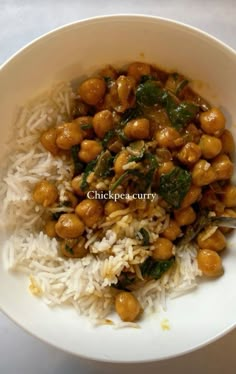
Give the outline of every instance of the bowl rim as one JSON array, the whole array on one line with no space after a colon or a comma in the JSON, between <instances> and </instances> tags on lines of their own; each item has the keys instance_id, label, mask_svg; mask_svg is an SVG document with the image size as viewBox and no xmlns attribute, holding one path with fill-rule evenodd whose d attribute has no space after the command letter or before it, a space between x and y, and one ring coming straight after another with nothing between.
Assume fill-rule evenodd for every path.
<instances>
[{"instance_id":1,"label":"bowl rim","mask_svg":"<svg viewBox=\"0 0 236 374\"><path fill-rule=\"evenodd\" d=\"M82 19L67 23L61 26L55 28L35 38L31 41L22 46L22 47L8 57L0 66L0 72L10 63L17 57L25 52L29 49L34 45L50 37L59 32L65 32L69 28L73 28L80 24L88 23L101 22L108 19L113 19L115 20L132 18L133 19L137 18L151 20L169 24L181 28L198 35L205 39L205 38L222 48L226 50L228 54L232 55L233 54L236 59L236 49L230 46L216 37L194 26L189 25L183 22L168 18L150 15L146 14L126 13L118 13L120 14L103 15L95 16Z\"/></svg>"},{"instance_id":2,"label":"bowl rim","mask_svg":"<svg viewBox=\"0 0 236 374\"><path fill-rule=\"evenodd\" d=\"M8 57L0 66L0 78L1 76L1 72L7 68L9 64L14 63L14 60L28 51L33 46L59 33L65 32L69 29L76 28L78 24L91 24L108 20L121 21L131 19L152 21L170 25L184 30L198 36L203 39L208 41L219 47L227 53L232 59L232 55L236 59L236 49L235 49L211 34L196 27L173 19L146 14L132 13L118 13L116 14L102 15L84 18L64 24L49 31L35 38L31 41L22 46L22 47ZM131 360L123 360L92 357L84 354L72 352L68 349L60 347L54 343L49 341L33 332L26 326L21 325L12 315L2 308L0 299L0 311L16 325L16 326L21 328L31 336L38 339L42 342L47 344L52 347L57 349L62 352L72 355L81 359L95 362L117 364L124 364L151 363L168 360L183 356L196 351L218 340L236 328L236 321L217 334L213 337L206 340L194 347L192 347L180 353L172 354L167 357L162 357L155 359L142 359L137 361Z\"/></svg>"}]
</instances>

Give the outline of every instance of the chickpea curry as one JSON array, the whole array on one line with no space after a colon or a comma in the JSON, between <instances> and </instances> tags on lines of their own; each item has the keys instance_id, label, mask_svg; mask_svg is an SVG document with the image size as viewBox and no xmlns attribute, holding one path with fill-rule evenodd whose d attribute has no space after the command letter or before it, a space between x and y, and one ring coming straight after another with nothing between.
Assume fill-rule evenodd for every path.
<instances>
[{"instance_id":1,"label":"chickpea curry","mask_svg":"<svg viewBox=\"0 0 236 374\"><path fill-rule=\"evenodd\" d=\"M41 134L40 140L43 147L55 157L65 157L72 160L73 175L64 201L60 201L59 193L55 185L45 179L37 183L33 191L33 199L46 209L45 233L51 238L57 238L60 245L60 257L80 259L89 254L89 248L86 244L86 232L99 231L100 225L129 207L142 220L142 214L146 214L152 204L150 201L107 200L89 199L86 194L90 191L110 191L114 193L141 193L154 192L158 197L158 205L165 211L170 219L149 249L149 232L144 228L137 233L145 250L145 257L139 265L139 271L143 280L158 279L175 266L175 253L182 238L203 213L219 216L236 217L236 188L230 181L233 174L232 155L234 151L234 141L231 132L225 128L226 122L225 116L219 108L213 107L191 89L188 80L180 74L166 72L146 63L133 62L126 69L117 70L109 66L100 71L94 76L83 81L78 88L72 117L69 122L53 126ZM198 234L193 243L198 250L196 263L204 276L215 277L223 274L221 252L226 246L225 235L229 229L207 227ZM123 269L114 288L114 308L123 321L134 321L141 315L142 307L132 291L132 285L137 279L134 271ZM50 208L60 207L56 213L51 213Z\"/></svg>"}]
</instances>

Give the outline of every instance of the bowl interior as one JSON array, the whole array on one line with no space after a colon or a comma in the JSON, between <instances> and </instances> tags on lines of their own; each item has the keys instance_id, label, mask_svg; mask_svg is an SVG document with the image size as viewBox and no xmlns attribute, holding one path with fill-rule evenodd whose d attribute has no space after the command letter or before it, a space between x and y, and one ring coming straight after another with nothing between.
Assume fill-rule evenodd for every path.
<instances>
[{"instance_id":1,"label":"bowl interior","mask_svg":"<svg viewBox=\"0 0 236 374\"><path fill-rule=\"evenodd\" d=\"M194 80L197 91L213 103L221 106L227 116L228 125L235 137L236 109L234 101L234 93L236 85L236 56L234 52L216 40L196 30L174 22L145 16L113 16L82 21L57 30L41 38L24 49L0 69L0 110L1 116L0 137L1 167L4 167L5 142L8 138L19 107L42 91L49 88L55 81L82 78L108 64L120 66L132 61L147 61L168 70L176 70ZM166 313L151 315L143 321L140 329L115 329L110 326L93 327L85 318L79 317L75 311L69 308L49 308L28 292L28 280L21 275L9 274L3 268L3 262L0 260L0 306L15 321L36 336L64 350L86 357L99 360L133 362L155 360L166 358L184 353L210 341L236 324L236 301L230 287L236 282L235 264L236 253L233 249L236 238L233 234L230 239L229 249L224 259L225 275L217 280L203 283L193 292L174 300L168 300ZM163 331L160 325L162 318L168 318L171 327L169 331ZM2 234L1 241L5 240Z\"/></svg>"}]
</instances>

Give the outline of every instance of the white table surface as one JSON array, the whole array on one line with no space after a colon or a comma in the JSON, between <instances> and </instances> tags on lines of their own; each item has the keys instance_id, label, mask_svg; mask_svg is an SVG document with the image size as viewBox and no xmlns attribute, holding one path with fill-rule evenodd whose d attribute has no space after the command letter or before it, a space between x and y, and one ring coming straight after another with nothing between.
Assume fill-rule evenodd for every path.
<instances>
[{"instance_id":1,"label":"white table surface","mask_svg":"<svg viewBox=\"0 0 236 374\"><path fill-rule=\"evenodd\" d=\"M206 31L220 39L236 49L236 0L120 0L116 2L111 0L0 0L0 64L28 42L58 26L80 19L98 15L121 13L139 13L155 15L169 18L184 22ZM235 374L236 354L236 330L217 341L193 353L177 358L156 363L133 365L115 365L89 362L67 354L45 344L28 334L18 327L4 315L0 313L0 374L68 374L77 373L82 374L131 373L140 374L146 372L150 374L154 373L163 374L181 373L202 374Z\"/></svg>"}]
</instances>

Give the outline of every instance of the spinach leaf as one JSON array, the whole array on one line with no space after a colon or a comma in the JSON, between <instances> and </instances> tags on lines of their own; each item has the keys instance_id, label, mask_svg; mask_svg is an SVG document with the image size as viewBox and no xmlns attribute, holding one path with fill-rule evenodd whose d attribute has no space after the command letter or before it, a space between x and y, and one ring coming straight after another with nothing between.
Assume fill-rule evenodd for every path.
<instances>
[{"instance_id":1,"label":"spinach leaf","mask_svg":"<svg viewBox=\"0 0 236 374\"><path fill-rule=\"evenodd\" d=\"M111 88L112 85L114 81L111 77L107 76L104 76L103 78L106 84L107 88Z\"/></svg>"},{"instance_id":2,"label":"spinach leaf","mask_svg":"<svg viewBox=\"0 0 236 374\"><path fill-rule=\"evenodd\" d=\"M115 130L113 129L109 130L105 135L103 140L102 141L102 146L105 148L109 142L115 135Z\"/></svg>"},{"instance_id":3,"label":"spinach leaf","mask_svg":"<svg viewBox=\"0 0 236 374\"><path fill-rule=\"evenodd\" d=\"M189 102L182 102L178 105L178 99L172 94L160 86L157 81L147 80L146 82L139 85L136 91L136 99L139 105L148 106L153 106L156 104L160 104L165 108L172 125L175 129L180 129L187 125L190 121L194 119L199 110L199 106L193 103ZM185 85L187 81L182 81L182 85ZM180 89L184 88L181 85L179 88Z\"/></svg>"},{"instance_id":4,"label":"spinach leaf","mask_svg":"<svg viewBox=\"0 0 236 374\"><path fill-rule=\"evenodd\" d=\"M183 79L183 80L179 82L176 88L175 94L177 95L175 96L178 96L186 85L188 85L189 81L187 79Z\"/></svg>"},{"instance_id":5,"label":"spinach leaf","mask_svg":"<svg viewBox=\"0 0 236 374\"><path fill-rule=\"evenodd\" d=\"M146 106L152 106L160 102L162 102L162 98L164 91L158 83L157 81L152 80L148 80L145 82L138 85L136 92L136 99L138 104Z\"/></svg>"},{"instance_id":6,"label":"spinach leaf","mask_svg":"<svg viewBox=\"0 0 236 374\"><path fill-rule=\"evenodd\" d=\"M120 290L130 291L127 287L134 283L136 277L134 273L126 272L122 272L118 278L118 282L112 286Z\"/></svg>"},{"instance_id":7,"label":"spinach leaf","mask_svg":"<svg viewBox=\"0 0 236 374\"><path fill-rule=\"evenodd\" d=\"M152 183L153 179L153 178L155 171L158 166L158 163L156 158L152 153L146 152L144 156L148 163L147 168L148 171L147 172L145 176L145 181L144 190L145 192Z\"/></svg>"},{"instance_id":8,"label":"spinach leaf","mask_svg":"<svg viewBox=\"0 0 236 374\"><path fill-rule=\"evenodd\" d=\"M64 215L64 212L54 212L56 213L52 213L51 217L53 221L57 221L60 217L63 213Z\"/></svg>"},{"instance_id":9,"label":"spinach leaf","mask_svg":"<svg viewBox=\"0 0 236 374\"><path fill-rule=\"evenodd\" d=\"M88 186L87 179L88 175L92 172L96 164L97 160L97 159L90 161L87 165L84 172L82 179L81 185L80 187L82 191L86 191L85 190Z\"/></svg>"},{"instance_id":10,"label":"spinach leaf","mask_svg":"<svg viewBox=\"0 0 236 374\"><path fill-rule=\"evenodd\" d=\"M86 130L94 128L93 127L93 125L88 123L89 124L83 124L79 127L83 130Z\"/></svg>"},{"instance_id":11,"label":"spinach leaf","mask_svg":"<svg viewBox=\"0 0 236 374\"><path fill-rule=\"evenodd\" d=\"M126 171L114 182L114 183L111 187L111 192L115 190L124 180L128 175L133 175L139 177L141 179L145 178L145 176L137 170L133 169L131 169Z\"/></svg>"},{"instance_id":12,"label":"spinach leaf","mask_svg":"<svg viewBox=\"0 0 236 374\"><path fill-rule=\"evenodd\" d=\"M154 80L153 76L151 75L142 75L140 79L140 83L144 83L149 80Z\"/></svg>"},{"instance_id":13,"label":"spinach leaf","mask_svg":"<svg viewBox=\"0 0 236 374\"><path fill-rule=\"evenodd\" d=\"M143 240L143 244L144 246L148 246L150 241L150 239L149 234L147 230L143 228L142 227L139 231L139 232L142 236Z\"/></svg>"},{"instance_id":14,"label":"spinach leaf","mask_svg":"<svg viewBox=\"0 0 236 374\"><path fill-rule=\"evenodd\" d=\"M191 183L191 173L186 170L182 168L177 166L173 170L166 174L161 175L160 180L160 184L158 190L159 195L167 202L175 208L179 208L183 199L187 193L190 187Z\"/></svg>"},{"instance_id":15,"label":"spinach leaf","mask_svg":"<svg viewBox=\"0 0 236 374\"><path fill-rule=\"evenodd\" d=\"M171 122L173 127L177 129L181 129L182 128L191 121L195 118L199 110L198 106L192 103L188 102L182 102L178 105L173 104L169 99L169 103L166 109Z\"/></svg>"},{"instance_id":16,"label":"spinach leaf","mask_svg":"<svg viewBox=\"0 0 236 374\"><path fill-rule=\"evenodd\" d=\"M73 248L72 248L67 244L65 244L65 250L72 255L74 254Z\"/></svg>"},{"instance_id":17,"label":"spinach leaf","mask_svg":"<svg viewBox=\"0 0 236 374\"><path fill-rule=\"evenodd\" d=\"M141 116L142 116L142 111L140 107L139 106L135 106L137 107L127 109L123 114L121 118L120 126L122 127L126 125L127 123L133 119L137 118Z\"/></svg>"},{"instance_id":18,"label":"spinach leaf","mask_svg":"<svg viewBox=\"0 0 236 374\"><path fill-rule=\"evenodd\" d=\"M169 259L171 260L160 261L156 261L154 260L150 257L148 257L140 267L141 272L144 278L145 277L149 277L157 280L158 279L174 264L175 260L174 258Z\"/></svg>"},{"instance_id":19,"label":"spinach leaf","mask_svg":"<svg viewBox=\"0 0 236 374\"><path fill-rule=\"evenodd\" d=\"M81 173L84 167L84 165L79 159L78 154L80 147L79 145L75 145L71 147L71 155L73 160L74 166L74 175L77 175Z\"/></svg>"},{"instance_id":20,"label":"spinach leaf","mask_svg":"<svg viewBox=\"0 0 236 374\"><path fill-rule=\"evenodd\" d=\"M130 156L128 160L129 162L136 161L141 161L144 156L145 148L145 142L142 140L138 140L140 141L131 142L127 147L127 149L130 154Z\"/></svg>"},{"instance_id":21,"label":"spinach leaf","mask_svg":"<svg viewBox=\"0 0 236 374\"><path fill-rule=\"evenodd\" d=\"M94 170L96 176L99 177L106 177L110 175L112 171L113 164L114 158L108 150L106 150L99 156L95 167Z\"/></svg>"},{"instance_id":22,"label":"spinach leaf","mask_svg":"<svg viewBox=\"0 0 236 374\"><path fill-rule=\"evenodd\" d=\"M125 134L124 133L123 128L117 128L116 131L116 133L118 137L123 144L129 142L129 140Z\"/></svg>"}]
</instances>

